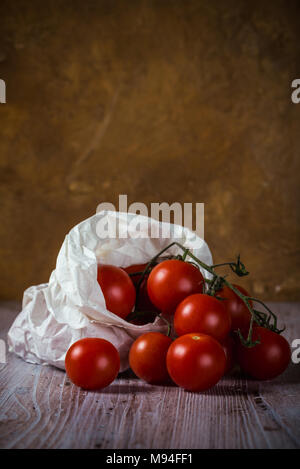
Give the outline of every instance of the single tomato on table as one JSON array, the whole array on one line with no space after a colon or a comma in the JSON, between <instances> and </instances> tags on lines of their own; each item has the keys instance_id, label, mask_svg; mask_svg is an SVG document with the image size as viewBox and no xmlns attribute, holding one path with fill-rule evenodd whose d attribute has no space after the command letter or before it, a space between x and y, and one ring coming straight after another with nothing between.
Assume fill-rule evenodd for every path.
<instances>
[{"instance_id":1,"label":"single tomato on table","mask_svg":"<svg viewBox=\"0 0 300 469\"><path fill-rule=\"evenodd\" d=\"M202 391L210 388L216 384L223 376L226 368L226 355L220 343L212 337L207 335L195 332L181 336L174 341L169 348L167 354L167 369L173 381L179 386L191 391Z\"/></svg>"},{"instance_id":2,"label":"single tomato on table","mask_svg":"<svg viewBox=\"0 0 300 469\"><path fill-rule=\"evenodd\" d=\"M67 374L72 382L83 389L94 390L103 388L109 385L116 377L120 368L120 358L117 349L107 340L99 338L85 338L77 341L68 349L65 360L65 366Z\"/></svg>"},{"instance_id":3,"label":"single tomato on table","mask_svg":"<svg viewBox=\"0 0 300 469\"><path fill-rule=\"evenodd\" d=\"M107 309L118 316L124 319L127 317L134 307L136 296L135 288L127 272L126 272L121 268L112 265L100 264L98 267L97 279L103 293Z\"/></svg>"},{"instance_id":4,"label":"single tomato on table","mask_svg":"<svg viewBox=\"0 0 300 469\"><path fill-rule=\"evenodd\" d=\"M186 298L177 306L174 317L174 327L177 334L179 336L195 331L209 335L222 342L230 332L231 324L231 318L230 313L226 310L221 301L209 295L199 293L191 295Z\"/></svg>"},{"instance_id":5,"label":"single tomato on table","mask_svg":"<svg viewBox=\"0 0 300 469\"><path fill-rule=\"evenodd\" d=\"M132 344L129 355L129 363L131 368L138 377L152 384L162 384L168 381L169 377L166 365L166 357L168 349L172 342L171 338L159 332L150 332L142 335Z\"/></svg>"},{"instance_id":6,"label":"single tomato on table","mask_svg":"<svg viewBox=\"0 0 300 469\"><path fill-rule=\"evenodd\" d=\"M252 337L253 342L259 339L260 343L250 348L248 348L238 341L236 351L237 360L241 368L245 373L254 378L260 380L265 380L272 379L281 374L287 367L290 361L291 357L290 347L286 339L282 336L266 328L258 326L253 328Z\"/></svg>"},{"instance_id":7,"label":"single tomato on table","mask_svg":"<svg viewBox=\"0 0 300 469\"><path fill-rule=\"evenodd\" d=\"M174 259L163 261L152 269L147 282L147 288L150 300L161 311L169 314L174 312L178 304L186 297L194 293L201 293L203 290L204 279L199 269L190 263Z\"/></svg>"},{"instance_id":8,"label":"single tomato on table","mask_svg":"<svg viewBox=\"0 0 300 469\"><path fill-rule=\"evenodd\" d=\"M231 316L231 330L235 331L239 329L242 330L249 328L251 318L251 314L247 307L243 301L235 292L225 285L221 290L217 291L216 296L223 298L221 301L225 308ZM238 290L245 296L250 296L248 292L242 287L238 285L234 284L232 285ZM252 305L252 301L249 301L251 307Z\"/></svg>"}]
</instances>

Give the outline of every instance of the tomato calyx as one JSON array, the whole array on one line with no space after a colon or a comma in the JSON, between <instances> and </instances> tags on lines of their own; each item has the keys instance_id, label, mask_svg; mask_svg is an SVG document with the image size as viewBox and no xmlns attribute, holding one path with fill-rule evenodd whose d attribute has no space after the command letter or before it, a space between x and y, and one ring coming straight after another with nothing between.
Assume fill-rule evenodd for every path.
<instances>
[{"instance_id":1,"label":"tomato calyx","mask_svg":"<svg viewBox=\"0 0 300 469\"><path fill-rule=\"evenodd\" d=\"M237 276L242 277L248 275L249 273L246 269L245 265L241 262L240 258L240 254L238 254L236 262L229 262L218 264L211 266L213 268L217 267L224 266L228 265L231 269Z\"/></svg>"}]
</instances>

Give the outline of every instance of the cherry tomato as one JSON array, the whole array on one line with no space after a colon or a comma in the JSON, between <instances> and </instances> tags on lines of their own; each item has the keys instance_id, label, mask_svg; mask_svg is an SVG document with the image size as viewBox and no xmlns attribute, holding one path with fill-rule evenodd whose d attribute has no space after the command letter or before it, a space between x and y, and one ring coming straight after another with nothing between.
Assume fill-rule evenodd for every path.
<instances>
[{"instance_id":1,"label":"cherry tomato","mask_svg":"<svg viewBox=\"0 0 300 469\"><path fill-rule=\"evenodd\" d=\"M167 369L173 381L179 386L191 391L202 391L208 389L216 384L224 374L226 367L226 356L221 344L212 337L204 334L190 333L177 338L171 345L167 353Z\"/></svg>"},{"instance_id":2,"label":"cherry tomato","mask_svg":"<svg viewBox=\"0 0 300 469\"><path fill-rule=\"evenodd\" d=\"M149 322L153 322L156 316L160 311L151 301L148 294L147 287L147 283L148 275L144 277L143 281L140 286L138 295L137 306L137 311L142 312L148 312L137 320L132 320L133 323L138 324L145 324ZM143 272L147 265L148 264L135 264L123 269L129 274L139 272ZM130 277L136 289L142 275L134 275Z\"/></svg>"},{"instance_id":3,"label":"cherry tomato","mask_svg":"<svg viewBox=\"0 0 300 469\"><path fill-rule=\"evenodd\" d=\"M151 332L142 335L132 344L129 355L129 360L130 366L136 375L147 382L153 384L161 384L168 381L169 377L166 365L166 357L169 346L172 342L171 338L163 334L156 332Z\"/></svg>"},{"instance_id":4,"label":"cherry tomato","mask_svg":"<svg viewBox=\"0 0 300 469\"><path fill-rule=\"evenodd\" d=\"M121 318L125 319L132 310L135 303L136 295L135 288L128 274L122 269L112 265L99 265L97 279L103 293L105 300L107 309Z\"/></svg>"},{"instance_id":5,"label":"cherry tomato","mask_svg":"<svg viewBox=\"0 0 300 469\"><path fill-rule=\"evenodd\" d=\"M209 335L222 342L230 332L231 324L231 318L230 314L223 305L222 302L213 297L206 294L198 293L187 297L177 306L174 317L174 327L177 334L179 336L195 331Z\"/></svg>"},{"instance_id":6,"label":"cherry tomato","mask_svg":"<svg viewBox=\"0 0 300 469\"><path fill-rule=\"evenodd\" d=\"M103 388L109 385L116 377L120 368L120 358L117 349L107 340L99 338L85 338L77 341L68 349L65 360L65 365L66 371L71 381L78 386L85 389L94 390Z\"/></svg>"},{"instance_id":7,"label":"cherry tomato","mask_svg":"<svg viewBox=\"0 0 300 469\"><path fill-rule=\"evenodd\" d=\"M235 342L233 338L229 335L228 335L224 341L223 340L221 344L225 353L226 357L226 365L225 374L229 373L233 368L236 363L235 350Z\"/></svg>"},{"instance_id":8,"label":"cherry tomato","mask_svg":"<svg viewBox=\"0 0 300 469\"><path fill-rule=\"evenodd\" d=\"M287 367L290 361L291 353L289 345L286 339L282 336L268 329L258 326L253 329L252 340L260 340L260 344L250 348L245 347L240 341L237 344L237 360L241 368L245 373L258 380L265 380L274 378L282 373Z\"/></svg>"},{"instance_id":9,"label":"cherry tomato","mask_svg":"<svg viewBox=\"0 0 300 469\"><path fill-rule=\"evenodd\" d=\"M225 299L221 301L231 316L231 329L232 331L240 329L240 330L244 330L245 328L249 328L251 318L251 314L245 304L238 295L225 285L222 289L217 292L217 296ZM238 285L233 284L233 286L246 296L250 296L248 292L242 287ZM250 305L252 306L252 301L250 301Z\"/></svg>"},{"instance_id":10,"label":"cherry tomato","mask_svg":"<svg viewBox=\"0 0 300 469\"><path fill-rule=\"evenodd\" d=\"M162 311L168 313L174 313L177 306L184 298L194 293L201 293L203 290L203 276L197 267L189 263L174 259L172 260L166 260L154 267L149 276L147 284L148 293L151 301L156 306Z\"/></svg>"}]
</instances>

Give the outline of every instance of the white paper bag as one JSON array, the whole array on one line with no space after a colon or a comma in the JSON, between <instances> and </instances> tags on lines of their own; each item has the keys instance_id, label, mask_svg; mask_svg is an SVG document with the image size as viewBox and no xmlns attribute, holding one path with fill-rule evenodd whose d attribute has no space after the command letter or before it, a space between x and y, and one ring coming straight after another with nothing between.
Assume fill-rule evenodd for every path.
<instances>
[{"instance_id":1,"label":"white paper bag","mask_svg":"<svg viewBox=\"0 0 300 469\"><path fill-rule=\"evenodd\" d=\"M49 283L30 287L24 293L22 309L12 325L8 333L9 350L14 352L28 362L45 365L50 364L64 370L64 361L67 350L76 341L85 337L99 337L110 341L120 352L121 372L128 368L128 355L131 344L137 337L146 332L153 331L166 332L166 323L157 317L154 322L141 326L129 323L107 310L103 294L97 280L97 263L110 264L122 267L145 263L173 241L177 241L187 247L200 259L210 265L212 261L211 253L206 243L187 228L160 222L144 216L110 211L102 211L75 226L66 236L57 258L56 268L50 276ZM106 238L107 234L103 232L103 227L112 232L117 223L119 231L116 238ZM173 246L166 254L175 254L182 253L179 247ZM150 223L153 229L152 233L160 237L152 238L148 236ZM167 238L160 236L170 229L171 235ZM201 271L207 276L207 272Z\"/></svg>"}]
</instances>

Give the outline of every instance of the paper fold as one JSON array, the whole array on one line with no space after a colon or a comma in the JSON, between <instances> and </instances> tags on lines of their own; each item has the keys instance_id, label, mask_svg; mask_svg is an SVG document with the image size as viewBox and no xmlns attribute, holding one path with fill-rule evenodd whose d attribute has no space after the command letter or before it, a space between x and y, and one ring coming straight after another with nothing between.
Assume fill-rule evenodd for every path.
<instances>
[{"instance_id":1,"label":"paper fold","mask_svg":"<svg viewBox=\"0 0 300 469\"><path fill-rule=\"evenodd\" d=\"M133 341L140 335L149 331L166 332L166 323L157 317L155 322L140 326L131 324L115 315L106 309L105 300L97 280L97 263L103 263L125 267L135 264L141 264L148 261L161 250L172 242L177 241L187 247L201 260L210 265L212 264L212 256L206 243L187 228L159 222L144 216L104 210L85 220L73 228L66 236L59 252L55 269L52 273L48 283L30 287L24 292L22 309L12 325L8 333L9 350L14 352L28 362L55 366L64 370L65 355L71 344L83 337L99 337L110 341L119 350L121 361L121 372L128 368L128 352ZM117 221L122 237L127 228L129 232L127 237L105 238L98 229L99 225L115 226ZM135 237L139 234L146 233L150 222L160 234L164 228L171 228L172 237L167 238ZM175 245L168 253L177 254L181 252ZM207 272L201 271L207 276Z\"/></svg>"}]
</instances>

